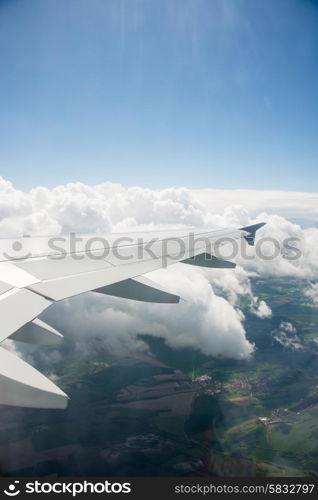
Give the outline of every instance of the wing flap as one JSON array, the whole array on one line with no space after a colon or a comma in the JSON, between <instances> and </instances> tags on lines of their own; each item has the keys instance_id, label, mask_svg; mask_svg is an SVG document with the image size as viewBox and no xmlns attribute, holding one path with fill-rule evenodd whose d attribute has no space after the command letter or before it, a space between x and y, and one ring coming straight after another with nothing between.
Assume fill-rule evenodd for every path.
<instances>
[{"instance_id":1,"label":"wing flap","mask_svg":"<svg viewBox=\"0 0 318 500\"><path fill-rule=\"evenodd\" d=\"M45 299L45 298L26 289L21 289L13 288L0 296L0 316L1 320L0 341L1 342L7 338L13 333L27 323L35 318L49 306L52 304L52 301Z\"/></svg>"},{"instance_id":2,"label":"wing flap","mask_svg":"<svg viewBox=\"0 0 318 500\"><path fill-rule=\"evenodd\" d=\"M204 253L203 253L191 258L183 260L182 263L199 266L201 267L216 268L230 268L232 269L236 267L235 263L218 258L210 254Z\"/></svg>"},{"instance_id":3,"label":"wing flap","mask_svg":"<svg viewBox=\"0 0 318 500\"><path fill-rule=\"evenodd\" d=\"M10 285L7 283L0 281L0 295L2 295L2 294L7 292L8 291L13 288L12 285Z\"/></svg>"},{"instance_id":4,"label":"wing flap","mask_svg":"<svg viewBox=\"0 0 318 500\"><path fill-rule=\"evenodd\" d=\"M0 404L13 406L37 408L63 409L67 407L68 399L67 395L57 387L54 383L21 359L15 356L7 350L0 347L0 384L1 388L0 395Z\"/></svg>"},{"instance_id":5,"label":"wing flap","mask_svg":"<svg viewBox=\"0 0 318 500\"><path fill-rule=\"evenodd\" d=\"M180 297L169 292L162 287L162 286L143 276L137 278L125 280L111 285L94 290L94 292L130 299L146 302L163 303L177 303L180 301Z\"/></svg>"},{"instance_id":6,"label":"wing flap","mask_svg":"<svg viewBox=\"0 0 318 500\"><path fill-rule=\"evenodd\" d=\"M10 339L16 341L40 345L49 346L55 346L59 345L62 341L64 337L59 332L43 321L37 318L32 321L26 324L10 336Z\"/></svg>"}]
</instances>

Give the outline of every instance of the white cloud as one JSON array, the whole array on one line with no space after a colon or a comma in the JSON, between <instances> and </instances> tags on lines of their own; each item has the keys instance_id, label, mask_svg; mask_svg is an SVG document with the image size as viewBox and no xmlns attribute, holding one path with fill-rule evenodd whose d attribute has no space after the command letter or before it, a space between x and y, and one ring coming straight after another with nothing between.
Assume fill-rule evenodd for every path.
<instances>
[{"instance_id":1,"label":"white cloud","mask_svg":"<svg viewBox=\"0 0 318 500\"><path fill-rule=\"evenodd\" d=\"M318 222L318 193L292 192L285 191L247 190L239 189L237 190L204 189L193 191L194 196L213 214L220 214L228 207L236 204L244 207L253 218L261 212L265 212L301 222L307 225L313 225Z\"/></svg>"},{"instance_id":2,"label":"white cloud","mask_svg":"<svg viewBox=\"0 0 318 500\"><path fill-rule=\"evenodd\" d=\"M288 349L297 350L302 350L306 348L302 344L300 339L297 334L297 329L293 324L289 322L284 321L280 323L278 330L273 330L272 335L275 340L284 347Z\"/></svg>"},{"instance_id":3,"label":"white cloud","mask_svg":"<svg viewBox=\"0 0 318 500\"><path fill-rule=\"evenodd\" d=\"M72 183L52 189L37 187L28 192L19 191L0 177L0 236L8 236L27 234L56 234L63 232L103 233L129 230L139 227L152 229L165 227L188 226L207 227L217 225L239 227L258 221L268 222L260 234L264 236L277 239L281 247L284 240L291 237L297 238L302 252L300 258L293 260L285 258L279 253L275 259L269 260L255 254L262 252L267 257L273 250L271 242L265 242L259 247L246 249L249 259L239 257L235 259L239 264L236 270L204 270L180 264L152 274L154 279L186 298L186 302L175 305L147 304L95 295L78 297L55 306L47 312L47 317L69 335L78 335L77 349L89 349L91 344L87 339L93 330L114 352L146 348L135 336L142 332L164 337L169 345L176 348L190 346L200 350L206 354L238 358L248 358L254 350L245 335L243 314L239 311L239 297L246 294L250 297L251 311L260 318L270 317L271 311L267 304L253 295L249 278L251 275L272 276L295 276L316 280L318 273L318 229L313 227L302 228L300 224L287 220L283 214L291 214L294 219L314 220L318 213L318 194L253 191L222 191L212 190L192 191L186 188L154 190L139 187L125 188L118 184L106 183L95 186L88 186L82 183Z\"/></svg>"},{"instance_id":4,"label":"white cloud","mask_svg":"<svg viewBox=\"0 0 318 500\"><path fill-rule=\"evenodd\" d=\"M234 306L239 306L241 296L248 296L250 300L250 312L261 318L268 318L272 316L272 312L270 308L264 300L259 300L259 298L253 294L252 288L249 275L244 268L239 265L234 273L232 270L218 269L212 269L204 272L206 276L216 291L221 290L229 302Z\"/></svg>"},{"instance_id":5,"label":"white cloud","mask_svg":"<svg viewBox=\"0 0 318 500\"><path fill-rule=\"evenodd\" d=\"M272 310L264 300L259 301L257 297L253 297L253 305L251 309L251 312L260 318L268 318L272 316Z\"/></svg>"},{"instance_id":6,"label":"white cloud","mask_svg":"<svg viewBox=\"0 0 318 500\"><path fill-rule=\"evenodd\" d=\"M308 288L304 291L305 295L311 298L313 302L313 303L318 305L318 283L310 283L309 288Z\"/></svg>"},{"instance_id":7,"label":"white cloud","mask_svg":"<svg viewBox=\"0 0 318 500\"><path fill-rule=\"evenodd\" d=\"M300 225L293 223L278 215L271 215L264 213L257 215L257 221L262 221L267 223L262 229L261 235L257 238L255 247L245 249L247 257L241 256L236 260L247 270L265 276L292 276L307 279L318 279L318 228L312 228L302 229ZM288 250L287 245L294 248Z\"/></svg>"},{"instance_id":8,"label":"white cloud","mask_svg":"<svg viewBox=\"0 0 318 500\"><path fill-rule=\"evenodd\" d=\"M253 346L246 340L242 313L234 308L227 300L215 294L213 289L203 275L192 268L185 270L183 265L178 264L172 268L151 273L151 277L175 292L180 294L185 298L178 304L151 304L134 301L129 301L96 294L82 295L57 305L47 311L44 317L56 327L64 331L67 336L71 335L76 342L78 350L90 350L88 337L98 337L102 343L118 355L134 349L146 349L141 341L136 339L136 335L142 333L164 338L172 348L192 347L207 355L220 356L241 359L249 357L253 351Z\"/></svg>"}]
</instances>

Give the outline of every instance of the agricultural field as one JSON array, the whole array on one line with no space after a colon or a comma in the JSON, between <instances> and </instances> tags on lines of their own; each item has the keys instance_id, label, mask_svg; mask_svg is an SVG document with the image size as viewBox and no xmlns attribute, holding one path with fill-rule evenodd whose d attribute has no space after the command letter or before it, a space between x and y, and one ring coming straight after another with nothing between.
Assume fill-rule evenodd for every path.
<instances>
[{"instance_id":1,"label":"agricultural field","mask_svg":"<svg viewBox=\"0 0 318 500\"><path fill-rule=\"evenodd\" d=\"M318 309L304 293L305 281L291 279L252 279L253 292L271 307L273 316L263 320L249 312L248 303L244 298L241 305L245 318L245 327L248 339L256 345L255 355L248 361L241 361L211 358L191 349L173 350L161 339L146 335L140 337L149 345L150 355L134 353L119 359L103 351L82 359L75 359L66 344L63 361L57 367L56 377L59 385L70 395L71 400L67 411L50 411L0 407L0 473L5 476L44 476L54 474L65 476L95 475L132 476L168 475L173 476L316 476L318 469L318 322ZM293 327L282 327L288 323Z\"/></svg>"}]
</instances>

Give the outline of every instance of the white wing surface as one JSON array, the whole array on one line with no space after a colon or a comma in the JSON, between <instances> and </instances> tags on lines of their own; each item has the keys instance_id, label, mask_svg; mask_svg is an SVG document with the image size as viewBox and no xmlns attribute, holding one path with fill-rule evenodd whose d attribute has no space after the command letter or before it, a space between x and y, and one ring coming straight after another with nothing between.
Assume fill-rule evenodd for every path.
<instances>
[{"instance_id":1,"label":"white wing surface","mask_svg":"<svg viewBox=\"0 0 318 500\"><path fill-rule=\"evenodd\" d=\"M72 235L44 238L30 237L0 240L0 343L9 338L15 341L29 342L41 345L56 345L63 339L61 334L37 318L52 303L89 291L142 301L166 303L177 303L180 298L142 275L152 271L169 266L177 262L208 267L228 268L235 267L234 263L227 262L215 256L219 247L227 243L244 238L250 245L254 243L255 232L264 224L256 225L238 229L227 229L219 228L208 231L192 231L186 230L139 233L131 233L80 237ZM48 379L4 348L0 348L0 404L45 408L66 408L68 397Z\"/></svg>"}]
</instances>

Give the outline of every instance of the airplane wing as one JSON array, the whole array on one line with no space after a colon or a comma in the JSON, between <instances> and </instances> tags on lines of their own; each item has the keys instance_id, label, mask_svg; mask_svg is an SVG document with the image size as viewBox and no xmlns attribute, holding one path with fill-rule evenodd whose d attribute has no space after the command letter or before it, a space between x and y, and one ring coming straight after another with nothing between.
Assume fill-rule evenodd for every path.
<instances>
[{"instance_id":1,"label":"airplane wing","mask_svg":"<svg viewBox=\"0 0 318 500\"><path fill-rule=\"evenodd\" d=\"M227 243L244 238L250 244L254 243L255 232L263 223L238 229L227 229L219 228L208 231L192 231L188 230L116 234L101 236L90 235L81 237L71 235L46 238L32 238L4 239L0 240L0 343L7 339L44 345L58 345L64 337L37 317L53 303L89 291L142 301L166 303L178 303L180 298L144 276L147 273L180 262L187 264L207 267L228 268L236 267L234 263L225 261L217 256L219 247ZM0 404L40 408L66 408L68 401L67 395L42 374L4 348L0 346Z\"/></svg>"}]
</instances>

